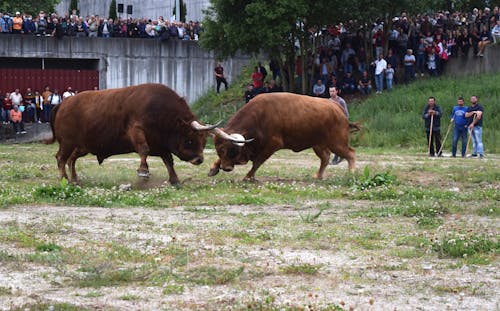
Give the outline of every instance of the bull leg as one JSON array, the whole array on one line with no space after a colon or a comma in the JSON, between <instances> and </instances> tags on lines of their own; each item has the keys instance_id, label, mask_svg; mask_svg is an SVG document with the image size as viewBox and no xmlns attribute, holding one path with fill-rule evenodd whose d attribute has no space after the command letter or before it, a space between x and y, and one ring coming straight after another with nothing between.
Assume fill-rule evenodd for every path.
<instances>
[{"instance_id":1,"label":"bull leg","mask_svg":"<svg viewBox=\"0 0 500 311\"><path fill-rule=\"evenodd\" d=\"M70 169L71 175L71 182L76 183L78 182L78 177L76 171L75 165L76 161L79 157L85 156L87 153L87 152L77 149L75 149L69 158L67 164Z\"/></svg>"},{"instance_id":2,"label":"bull leg","mask_svg":"<svg viewBox=\"0 0 500 311\"><path fill-rule=\"evenodd\" d=\"M338 155L347 160L349 169L351 173L353 173L355 169L355 150L349 146L347 142L343 145L342 143L337 141L335 146L330 146L330 150L334 153Z\"/></svg>"},{"instance_id":3,"label":"bull leg","mask_svg":"<svg viewBox=\"0 0 500 311\"><path fill-rule=\"evenodd\" d=\"M277 150L273 150L272 152L267 152L265 151L259 154L256 159L252 160L252 167L251 169L244 178L243 180L246 181L255 181L255 173L260 166Z\"/></svg>"},{"instance_id":4,"label":"bull leg","mask_svg":"<svg viewBox=\"0 0 500 311\"><path fill-rule=\"evenodd\" d=\"M150 151L147 142L144 131L138 126L133 126L129 131L129 135L131 139L135 151L139 154L140 158L140 165L137 171L139 177L149 178L149 170L147 162L147 157Z\"/></svg>"},{"instance_id":5,"label":"bull leg","mask_svg":"<svg viewBox=\"0 0 500 311\"><path fill-rule=\"evenodd\" d=\"M209 177L217 175L219 173L221 162L220 158L218 158L212 165L208 174Z\"/></svg>"},{"instance_id":6,"label":"bull leg","mask_svg":"<svg viewBox=\"0 0 500 311\"><path fill-rule=\"evenodd\" d=\"M68 176L66 170L66 164L68 160L74 149L74 148L70 147L66 145L60 145L59 149L55 157L56 157L59 173L61 179L64 178L68 180Z\"/></svg>"},{"instance_id":7,"label":"bull leg","mask_svg":"<svg viewBox=\"0 0 500 311\"><path fill-rule=\"evenodd\" d=\"M171 154L169 152L169 154L162 156L161 157L163 161L163 162L167 168L169 176L169 180L170 184L175 185L179 184L179 180L177 175L174 169L174 164L173 159Z\"/></svg>"},{"instance_id":8,"label":"bull leg","mask_svg":"<svg viewBox=\"0 0 500 311\"><path fill-rule=\"evenodd\" d=\"M328 163L330 156L330 151L324 146L314 146L313 149L315 153L320 159L320 167L318 171L315 175L315 178L320 179L324 178L323 177L324 172L328 164Z\"/></svg>"}]
</instances>

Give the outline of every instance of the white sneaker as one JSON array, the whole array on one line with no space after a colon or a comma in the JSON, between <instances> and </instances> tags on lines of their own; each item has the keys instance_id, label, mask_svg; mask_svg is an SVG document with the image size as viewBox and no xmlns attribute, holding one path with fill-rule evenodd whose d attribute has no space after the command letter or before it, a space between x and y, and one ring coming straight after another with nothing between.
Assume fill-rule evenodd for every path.
<instances>
[{"instance_id":1,"label":"white sneaker","mask_svg":"<svg viewBox=\"0 0 500 311\"><path fill-rule=\"evenodd\" d=\"M28 132L24 131L21 131L21 134L26 134Z\"/></svg>"}]
</instances>

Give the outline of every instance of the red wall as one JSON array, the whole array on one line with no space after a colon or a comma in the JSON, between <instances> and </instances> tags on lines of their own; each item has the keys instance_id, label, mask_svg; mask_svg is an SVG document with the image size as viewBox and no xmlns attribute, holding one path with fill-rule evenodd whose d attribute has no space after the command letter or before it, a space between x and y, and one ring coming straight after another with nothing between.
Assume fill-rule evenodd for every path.
<instances>
[{"instance_id":1,"label":"red wall","mask_svg":"<svg viewBox=\"0 0 500 311\"><path fill-rule=\"evenodd\" d=\"M57 88L61 94L70 85L74 91L79 91L90 90L99 85L99 72L96 70L78 70L56 69L48 69L44 70L38 69L0 69L0 91L4 94L7 92L11 92L18 88L23 95L27 87L31 87L33 91L39 90L41 93L44 89L45 85L48 85L52 90Z\"/></svg>"}]
</instances>

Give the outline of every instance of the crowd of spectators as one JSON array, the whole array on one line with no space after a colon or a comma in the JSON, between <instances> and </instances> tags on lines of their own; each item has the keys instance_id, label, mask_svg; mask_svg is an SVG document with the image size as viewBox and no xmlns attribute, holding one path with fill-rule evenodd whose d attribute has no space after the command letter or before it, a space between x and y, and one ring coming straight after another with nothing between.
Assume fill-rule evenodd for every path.
<instances>
[{"instance_id":1,"label":"crowd of spectators","mask_svg":"<svg viewBox=\"0 0 500 311\"><path fill-rule=\"evenodd\" d=\"M15 134L25 134L24 123L50 123L50 111L57 105L63 102L68 97L76 95L78 91L73 90L70 85L61 94L58 89L52 89L47 85L43 91L35 90L29 87L23 92L18 88L11 92L3 93L0 89L0 122L5 125L12 124ZM97 90L96 86L93 90Z\"/></svg>"},{"instance_id":2,"label":"crowd of spectators","mask_svg":"<svg viewBox=\"0 0 500 311\"><path fill-rule=\"evenodd\" d=\"M156 19L138 18L129 17L124 19L118 18L114 20L111 18L104 18L97 15L93 15L85 17L78 15L75 10L71 14L67 13L63 16L56 13L48 14L41 10L38 15L34 16L26 13L17 12L13 15L8 13L0 13L0 33L4 34L7 33L43 36L51 36L59 38L64 36L77 37L98 37L107 38L111 37L132 38L157 38L163 40L167 40L171 38L183 40L198 40L200 34L203 30L201 25L198 21L181 22L169 21L160 16Z\"/></svg>"},{"instance_id":3,"label":"crowd of spectators","mask_svg":"<svg viewBox=\"0 0 500 311\"><path fill-rule=\"evenodd\" d=\"M393 18L390 30L386 29L386 25L380 19L368 28L352 20L345 24L341 23L335 26L325 27L318 37L320 42L315 58L308 59L308 79L315 82L310 91L313 96L329 97L326 91L331 86L339 87L344 94L358 93L366 96L372 92L373 81L379 94L384 89L390 91L394 83L409 83L417 77L438 76L442 73L449 58L466 57L482 58L487 45L500 43L500 16L498 7L494 7L491 11L488 7L483 10L475 9L469 13L439 11L434 14L426 14L410 16L403 12L398 16ZM297 88L302 78L300 57L296 62ZM326 89L319 95L317 90ZM321 88L321 84L326 86Z\"/></svg>"}]
</instances>

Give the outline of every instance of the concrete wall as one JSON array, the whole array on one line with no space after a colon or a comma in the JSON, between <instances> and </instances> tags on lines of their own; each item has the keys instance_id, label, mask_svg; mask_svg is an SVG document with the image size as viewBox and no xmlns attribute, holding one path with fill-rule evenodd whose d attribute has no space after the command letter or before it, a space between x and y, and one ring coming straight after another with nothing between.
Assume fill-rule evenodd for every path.
<instances>
[{"instance_id":1,"label":"concrete wall","mask_svg":"<svg viewBox=\"0 0 500 311\"><path fill-rule=\"evenodd\" d=\"M77 38L65 37L59 40L51 37L36 37L17 35L2 35L0 39L0 57L37 58L94 59L99 59L100 89L121 87L149 82L162 83L174 89L191 103L211 88L215 88L215 81L213 72L216 62L213 53L202 50L196 42L173 40L162 42L152 39L112 38L107 39L99 38ZM222 62L229 82L241 72L242 67L250 61L250 57L240 56Z\"/></svg>"},{"instance_id":2,"label":"concrete wall","mask_svg":"<svg viewBox=\"0 0 500 311\"><path fill-rule=\"evenodd\" d=\"M458 58L451 57L446 65L445 72L446 75L459 76L475 74L486 73L495 73L500 72L500 44L493 45L487 46L483 57L472 56L472 48L470 49L468 57L459 56Z\"/></svg>"},{"instance_id":3,"label":"concrete wall","mask_svg":"<svg viewBox=\"0 0 500 311\"><path fill-rule=\"evenodd\" d=\"M133 13L131 16L135 18L141 18L143 17L155 19L162 15L166 20L170 20L173 14L172 13L175 6L175 0L150 0L146 1L136 0L116 0L116 3L123 3L125 12L127 5L133 5ZM80 15L84 16L96 14L106 18L109 14L109 9L111 0L79 0L78 3ZM200 21L203 19L202 12L205 9L210 5L209 0L184 0L187 9L186 16L186 20ZM63 0L56 6L56 11L60 14L64 15L68 10L71 0ZM122 18L128 16L124 14L121 14Z\"/></svg>"}]
</instances>

